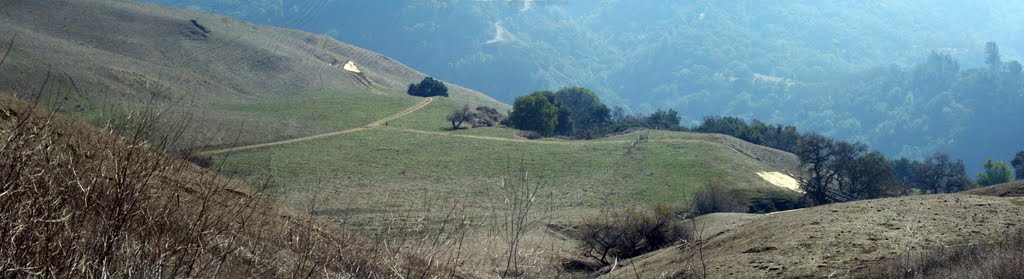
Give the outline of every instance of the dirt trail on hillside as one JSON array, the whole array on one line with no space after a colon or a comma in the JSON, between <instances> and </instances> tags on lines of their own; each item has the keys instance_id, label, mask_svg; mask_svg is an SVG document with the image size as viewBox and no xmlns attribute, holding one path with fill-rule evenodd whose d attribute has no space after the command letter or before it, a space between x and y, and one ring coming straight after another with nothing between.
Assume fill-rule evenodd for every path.
<instances>
[{"instance_id":1,"label":"dirt trail on hillside","mask_svg":"<svg viewBox=\"0 0 1024 279\"><path fill-rule=\"evenodd\" d=\"M256 144L222 149L204 151L199 153L199 155L208 156L226 153L274 146L295 143L333 136L360 131L380 126L388 122L404 116L416 111L428 105L433 102L436 98L430 97L417 104L389 117L383 118L376 121L360 127L339 131L325 133L302 137L279 141Z\"/></svg>"},{"instance_id":2,"label":"dirt trail on hillside","mask_svg":"<svg viewBox=\"0 0 1024 279\"><path fill-rule=\"evenodd\" d=\"M400 132L426 134L442 136L457 137L493 141L538 144L571 145L597 144L599 143L608 144L628 144L634 142L631 140L584 140L562 141L533 140L521 138L508 138L488 136L455 134L442 132L418 130L406 128L382 127L386 122L394 120L419 110L433 102L436 99L432 97L426 99L418 104L393 115L376 121L360 127L344 130L279 141L257 144L200 152L199 155L208 156L226 153L294 143L372 129L383 129ZM726 144L704 140L678 139L646 140L645 142L678 143L688 143L701 142L718 144L742 155L757 159L757 158Z\"/></svg>"}]
</instances>

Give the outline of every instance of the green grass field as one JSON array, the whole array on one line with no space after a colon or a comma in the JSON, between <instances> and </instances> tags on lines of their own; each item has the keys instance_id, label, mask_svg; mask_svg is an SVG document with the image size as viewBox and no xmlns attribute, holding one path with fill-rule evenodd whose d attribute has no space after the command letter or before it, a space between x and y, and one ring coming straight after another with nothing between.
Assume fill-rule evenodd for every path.
<instances>
[{"instance_id":1,"label":"green grass field","mask_svg":"<svg viewBox=\"0 0 1024 279\"><path fill-rule=\"evenodd\" d=\"M369 93L364 90L356 93L336 91L308 92L298 93L292 96L254 101L230 102L214 103L210 110L232 115L258 123L267 123L267 127L260 128L253 137L267 139L283 136L288 137L295 137L360 127L381 118L394 114L418 103L421 99L407 96L399 97L382 96Z\"/></svg>"},{"instance_id":2,"label":"green grass field","mask_svg":"<svg viewBox=\"0 0 1024 279\"><path fill-rule=\"evenodd\" d=\"M508 129L490 128L460 129L462 130L451 131L451 123L445 120L446 116L456 109L461 108L468 103L473 107L479 105L467 100L447 98L439 98L430 105L414 112L406 116L391 122L390 127L404 128L427 131L443 132L452 134L471 135L506 138L517 138L516 131ZM504 108L495 108L502 113L507 113Z\"/></svg>"},{"instance_id":3,"label":"green grass field","mask_svg":"<svg viewBox=\"0 0 1024 279\"><path fill-rule=\"evenodd\" d=\"M426 117L438 118L447 107L436 102L421 110L408 115L385 127L298 143L253 150L215 159L228 165L228 172L249 180L272 180L272 191L292 206L303 207L315 194L320 200L320 212L358 226L368 226L382 214L399 210L421 208L423 203L445 199L454 199L466 203L472 214L485 215L487 207L501 201L496 189L508 166L525 167L532 180L543 184L546 195L539 202L553 209L556 219L577 217L604 207L637 205L644 206L659 203L678 205L699 188L710 183L717 183L729 187L765 191L779 190L757 176L756 171L781 171L785 168L754 160L726 145L698 139L699 135L665 132L651 133L651 140L628 154L625 149L638 134L623 135L604 140L586 141L551 140L537 141L514 139L514 129L489 128L448 131Z\"/></svg>"},{"instance_id":4,"label":"green grass field","mask_svg":"<svg viewBox=\"0 0 1024 279\"><path fill-rule=\"evenodd\" d=\"M374 94L364 88L350 88L342 90L296 92L287 96L267 96L256 98L225 99L212 97L203 99L205 103L193 105L174 103L148 107L141 104L128 107L110 103L106 100L83 99L60 103L61 95L46 96L56 100L46 102L53 103L52 107L64 106L69 114L99 127L107 127L111 121L117 122L143 114L159 114L160 129L174 127L183 122L190 126L185 130L187 140L181 141L189 144L219 147L253 144L300 137L361 127L377 120L402 111L424 100L424 99L391 92L387 95Z\"/></svg>"}]
</instances>

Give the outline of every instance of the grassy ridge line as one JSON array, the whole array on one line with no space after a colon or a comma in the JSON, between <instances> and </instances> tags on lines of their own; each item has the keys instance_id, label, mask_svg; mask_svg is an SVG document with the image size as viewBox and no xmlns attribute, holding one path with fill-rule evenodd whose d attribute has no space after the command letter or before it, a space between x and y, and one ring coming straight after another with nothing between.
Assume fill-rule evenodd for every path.
<instances>
[{"instance_id":1,"label":"grassy ridge line","mask_svg":"<svg viewBox=\"0 0 1024 279\"><path fill-rule=\"evenodd\" d=\"M489 136L465 134L458 134L402 128L386 128L390 130L402 132L417 133L444 136L459 137L486 140L511 142L545 144L566 144L571 145L612 143L613 144L626 144L634 142L630 140L551 140L545 139L537 140L533 140L522 138L506 138ZM680 143L686 143L705 142L722 145L731 149L738 153L746 155L745 153L741 152L730 146L724 144L702 140L694 139L654 139L644 141L647 142Z\"/></svg>"},{"instance_id":2,"label":"grassy ridge line","mask_svg":"<svg viewBox=\"0 0 1024 279\"><path fill-rule=\"evenodd\" d=\"M532 177L543 177L550 187L552 199L545 199L544 203L558 208L559 217L570 218L610 204L635 205L657 202L674 203L684 199L699 187L712 181L740 189L759 191L783 191L754 174L758 171L778 171L784 167L754 160L721 144L697 140L669 139L665 142L649 142L626 154L627 142L602 141L582 142L509 141L487 140L462 136L447 136L417 131L401 132L389 126L328 138L234 154L230 158L217 156L213 160L226 163L231 168L227 172L251 179L270 174L275 182L273 187L283 200L299 205L308 191L331 196L331 202L323 207L338 212L326 215L372 221L382 204L398 208L406 207L427 192L436 197L458 196L466 201L469 212L483 212L492 195L487 186L498 182L510 156L515 160L522 158ZM391 200L383 197L381 193L393 193Z\"/></svg>"},{"instance_id":3,"label":"grassy ridge line","mask_svg":"<svg viewBox=\"0 0 1024 279\"><path fill-rule=\"evenodd\" d=\"M515 138L502 137L472 134L447 133L435 131L429 131L406 128L388 128L391 130L406 132L412 132L448 136L453 136L480 139L484 139L484 141L491 141L513 143L552 145L577 145L600 144L629 144L634 141L620 141L620 139L611 139L611 141L547 141L535 139ZM739 150L732 146L717 142L707 141L703 141L703 139L647 139L646 143L686 144L703 143L709 143L721 146L727 148L731 151L752 159L760 160L760 158L745 152Z\"/></svg>"},{"instance_id":4,"label":"grassy ridge line","mask_svg":"<svg viewBox=\"0 0 1024 279\"><path fill-rule=\"evenodd\" d=\"M428 105L433 102L434 98L431 97L414 106L400 112L396 114L376 121L361 127L354 128L345 130L325 133L309 136L285 140L265 143L214 150L200 152L199 155L207 156L221 154L231 152L249 150L253 149L280 145L306 141L311 140L354 132L361 131L366 129L380 126L380 125L411 113Z\"/></svg>"}]
</instances>

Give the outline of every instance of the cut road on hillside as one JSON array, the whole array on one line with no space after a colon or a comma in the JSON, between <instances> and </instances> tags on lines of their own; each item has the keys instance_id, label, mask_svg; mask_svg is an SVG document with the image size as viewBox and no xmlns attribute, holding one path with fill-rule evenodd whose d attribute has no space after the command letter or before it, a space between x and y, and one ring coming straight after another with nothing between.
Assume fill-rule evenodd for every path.
<instances>
[{"instance_id":1,"label":"cut road on hillside","mask_svg":"<svg viewBox=\"0 0 1024 279\"><path fill-rule=\"evenodd\" d=\"M383 125L388 122L414 112L432 103L436 99L433 97L429 97L416 105L408 108L398 113L385 118L380 119L364 126L345 130L325 133L302 137L279 141L234 147L222 149L204 151L199 153L199 155L206 156L216 155L226 153L267 147L294 143L307 141L327 137L365 130Z\"/></svg>"}]
</instances>

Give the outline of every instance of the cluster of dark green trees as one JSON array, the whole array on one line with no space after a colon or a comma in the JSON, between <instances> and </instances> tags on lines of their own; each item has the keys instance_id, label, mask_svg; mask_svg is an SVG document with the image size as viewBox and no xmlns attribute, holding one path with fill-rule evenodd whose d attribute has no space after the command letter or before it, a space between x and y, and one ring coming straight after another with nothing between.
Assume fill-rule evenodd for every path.
<instances>
[{"instance_id":1,"label":"cluster of dark green trees","mask_svg":"<svg viewBox=\"0 0 1024 279\"><path fill-rule=\"evenodd\" d=\"M944 150L980 166L992 149L1007 149L1019 146L1019 140L1024 134L1023 125L1013 125L1024 120L1024 113L1019 112L1024 103L1024 75L1021 71L1021 62L1003 59L997 44L990 42L985 45L985 67L964 69L952 55L933 52L922 63L906 68L893 66L872 68L856 74L842 76L826 83L800 85L778 90L780 100L796 100L803 113L780 117L803 127L822 131L839 138L864 140L885 153L914 157L926 156L929 150ZM776 107L771 104L759 103L759 107ZM764 111L755 114L766 115L774 112Z\"/></svg>"},{"instance_id":2,"label":"cluster of dark green trees","mask_svg":"<svg viewBox=\"0 0 1024 279\"><path fill-rule=\"evenodd\" d=\"M420 83L416 84L409 84L407 94L414 96L424 97L428 97L439 96L448 97L448 90L444 83L431 77L425 77Z\"/></svg>"},{"instance_id":3,"label":"cluster of dark green trees","mask_svg":"<svg viewBox=\"0 0 1024 279\"><path fill-rule=\"evenodd\" d=\"M512 124L517 128L536 131L546 135L562 135L578 138L591 137L638 128L646 128L728 134L753 143L795 153L801 136L794 126L808 128L838 138L863 142L885 154L914 158L929 158L932 150L943 150L967 161L976 170L994 149L1014 148L1024 134L1019 126L1024 116L1018 109L1024 106L1024 73L1020 62L1003 58L997 43L986 43L984 50L984 67L964 69L952 55L936 52L930 54L922 62L910 67L889 66L872 68L852 74L839 74L827 80L818 82L773 82L755 78L741 78L725 89L752 92L749 96L731 96L726 103L717 103L698 98L688 102L697 109L689 114L701 113L699 107L713 107L723 111L740 111L742 116L769 115L795 125L771 125L755 120L748 123L737 117L708 117L700 125L688 128L679 126L677 119L680 115L674 110L658 111L650 115L627 115L619 109L612 109L610 117L601 116L586 129L567 129L563 120L567 111L550 92L545 99L555 107L553 118L549 115L547 125L555 127L549 134L536 126ZM1005 173L1002 162L992 161L978 177L977 184L982 186L1001 181ZM1014 166L1013 170L1019 175L1024 171ZM790 106L793 110L779 110ZM716 94L706 98L718 98Z\"/></svg>"},{"instance_id":4,"label":"cluster of dark green trees","mask_svg":"<svg viewBox=\"0 0 1024 279\"><path fill-rule=\"evenodd\" d=\"M1020 180L1024 180L1024 150L1020 150L1022 151L1019 151L1011 162L1014 168L1014 170L1016 174L1016 179Z\"/></svg>"},{"instance_id":5,"label":"cluster of dark green trees","mask_svg":"<svg viewBox=\"0 0 1024 279\"><path fill-rule=\"evenodd\" d=\"M980 186L986 186L1009 182L1015 179L1024 180L1024 150L1022 150L1017 152L1009 165L1002 161L989 158L983 165L984 171L979 173L976 183Z\"/></svg>"},{"instance_id":6,"label":"cluster of dark green trees","mask_svg":"<svg viewBox=\"0 0 1024 279\"><path fill-rule=\"evenodd\" d=\"M1013 171L1009 165L1002 161L989 159L983 164L984 171L978 173L976 182L978 186L987 186L1009 182L1014 179Z\"/></svg>"},{"instance_id":7,"label":"cluster of dark green trees","mask_svg":"<svg viewBox=\"0 0 1024 279\"><path fill-rule=\"evenodd\" d=\"M963 161L942 153L935 153L920 161L903 158L891 160L878 151L869 151L868 146L862 143L851 143L812 133L802 135L794 126L773 125L754 120L749 123L738 117L706 117L703 123L690 129L694 132L727 134L752 143L775 148L798 155L802 164L809 170L809 176L800 183L810 200L818 204L855 199L867 199L903 195L914 192L927 193L945 193L1008 182L1014 178L1014 171L1017 179L1024 179L1024 151L1018 152L1012 162L1013 169L1004 162L990 159L984 165L984 172L980 173L976 182L972 182L968 176Z\"/></svg>"},{"instance_id":8,"label":"cluster of dark green trees","mask_svg":"<svg viewBox=\"0 0 1024 279\"><path fill-rule=\"evenodd\" d=\"M612 110L602 103L599 97L590 90L582 87L566 87L555 92L541 91L517 98L514 103L513 110L508 116L512 127L522 130L533 131L545 136L564 136L572 138L592 138L636 128L675 130L681 129L679 123L681 119L678 113L674 110L664 111L660 109L649 115L634 115L626 114L620 106Z\"/></svg>"},{"instance_id":9,"label":"cluster of dark green trees","mask_svg":"<svg viewBox=\"0 0 1024 279\"><path fill-rule=\"evenodd\" d=\"M757 120L752 120L749 124L743 119L736 117L727 117L714 116L710 117L705 117L704 121L699 125L690 130L694 132L707 133L716 133L730 135L751 143L770 147L792 153L796 153L801 136L796 127L787 125L787 126L767 124Z\"/></svg>"},{"instance_id":10,"label":"cluster of dark green trees","mask_svg":"<svg viewBox=\"0 0 1024 279\"><path fill-rule=\"evenodd\" d=\"M608 127L607 131L613 133L621 132L639 128L663 130L669 130L682 131L687 129L680 125L681 118L679 114L676 110L672 109L665 110L659 109L649 115L637 114L626 114L621 107L614 107L612 115L612 122Z\"/></svg>"},{"instance_id":11,"label":"cluster of dark green trees","mask_svg":"<svg viewBox=\"0 0 1024 279\"><path fill-rule=\"evenodd\" d=\"M985 171L979 174L977 182L972 182L967 173L964 162L945 153L933 153L922 161L904 158L890 159L878 151L869 150L868 145L838 140L815 133L801 134L795 126L769 124L756 120L748 121L737 117L706 117L702 123L691 128L680 126L680 116L676 110L658 110L648 115L628 115L620 107L610 111L591 90L580 87L567 87L556 92L542 91L517 98L510 116L510 125L518 129L532 131L548 136L558 135L576 138L590 138L638 128L658 129L726 134L756 144L771 147L798 155L801 162L809 171L809 176L800 182L810 201L819 204L840 201L898 196L913 193L945 193L961 191L975 187L992 185L1012 180L1014 168L1019 179L1024 173L1024 151L1019 152L1013 162L1013 169L1001 161L990 160L984 164Z\"/></svg>"}]
</instances>

